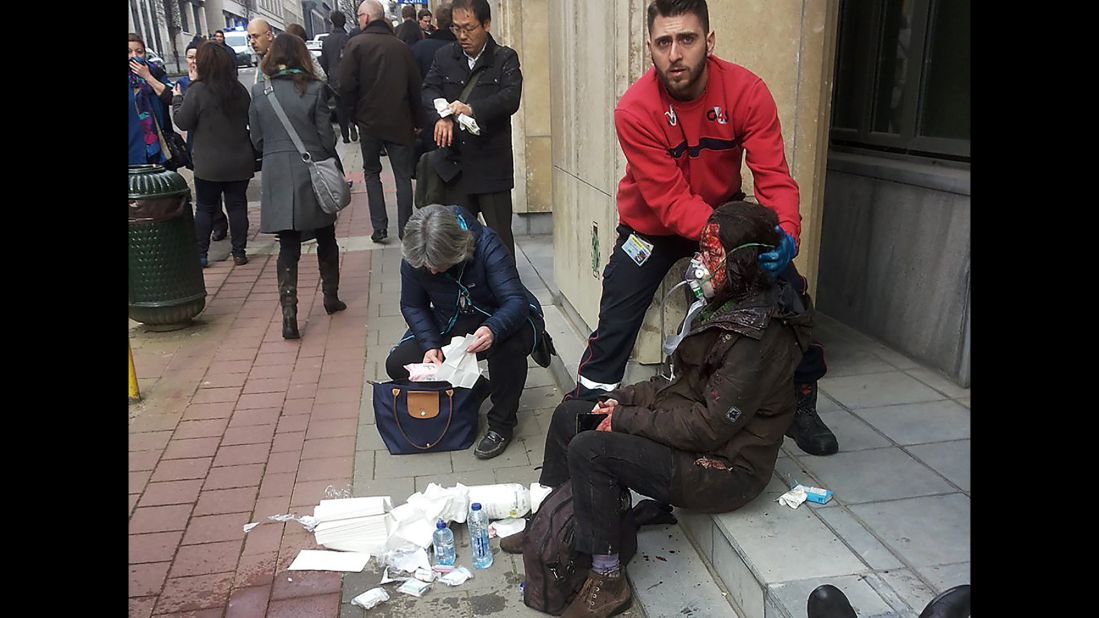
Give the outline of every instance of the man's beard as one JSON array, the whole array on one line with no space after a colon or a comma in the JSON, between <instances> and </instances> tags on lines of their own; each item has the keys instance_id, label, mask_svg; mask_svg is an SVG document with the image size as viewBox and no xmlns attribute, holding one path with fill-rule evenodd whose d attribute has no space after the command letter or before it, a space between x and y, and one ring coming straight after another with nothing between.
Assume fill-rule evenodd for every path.
<instances>
[{"instance_id":1,"label":"man's beard","mask_svg":"<svg viewBox=\"0 0 1099 618\"><path fill-rule=\"evenodd\" d=\"M667 91L673 98L686 99L689 92L698 82L702 77L704 71L706 59L704 55L699 64L693 67L687 67L687 81L681 81L674 85L670 81L668 74L657 69L657 75ZM669 67L667 72L670 72L673 67ZM681 67L686 65L680 64L677 68Z\"/></svg>"}]
</instances>

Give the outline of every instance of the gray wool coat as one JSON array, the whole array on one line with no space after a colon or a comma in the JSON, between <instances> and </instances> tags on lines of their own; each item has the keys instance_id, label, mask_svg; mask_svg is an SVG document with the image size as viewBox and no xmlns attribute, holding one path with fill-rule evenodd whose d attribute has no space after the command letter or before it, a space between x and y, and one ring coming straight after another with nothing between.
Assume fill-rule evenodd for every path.
<instances>
[{"instance_id":1,"label":"gray wool coat","mask_svg":"<svg viewBox=\"0 0 1099 618\"><path fill-rule=\"evenodd\" d=\"M316 161L338 156L335 149L336 137L330 122L324 83L319 81L310 82L304 95L300 96L291 79L275 78L253 85L249 114L251 139L257 150L263 152L260 231L266 233L275 233L285 230L308 231L332 225L337 217L322 212L313 191L308 169L264 92L268 84L272 85L274 93L310 155Z\"/></svg>"}]
</instances>

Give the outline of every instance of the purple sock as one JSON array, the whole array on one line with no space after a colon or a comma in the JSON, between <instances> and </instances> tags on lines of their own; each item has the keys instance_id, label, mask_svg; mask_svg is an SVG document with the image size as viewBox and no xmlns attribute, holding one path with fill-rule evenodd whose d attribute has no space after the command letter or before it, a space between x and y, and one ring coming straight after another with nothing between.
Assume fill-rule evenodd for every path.
<instances>
[{"instance_id":1,"label":"purple sock","mask_svg":"<svg viewBox=\"0 0 1099 618\"><path fill-rule=\"evenodd\" d=\"M599 554L593 555L592 571L602 575L606 575L618 570L620 565L618 553L602 555Z\"/></svg>"}]
</instances>

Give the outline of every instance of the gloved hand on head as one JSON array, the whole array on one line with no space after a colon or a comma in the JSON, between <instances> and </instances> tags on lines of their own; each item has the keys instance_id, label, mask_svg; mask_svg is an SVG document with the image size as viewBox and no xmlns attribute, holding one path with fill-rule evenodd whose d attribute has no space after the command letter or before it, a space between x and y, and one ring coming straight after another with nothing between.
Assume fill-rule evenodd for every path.
<instances>
[{"instance_id":1,"label":"gloved hand on head","mask_svg":"<svg viewBox=\"0 0 1099 618\"><path fill-rule=\"evenodd\" d=\"M759 254L758 259L761 268L766 271L772 276L776 276L785 270L797 252L797 246L795 240L780 227L776 225L775 229L781 236L781 240L776 248L768 252Z\"/></svg>"}]
</instances>

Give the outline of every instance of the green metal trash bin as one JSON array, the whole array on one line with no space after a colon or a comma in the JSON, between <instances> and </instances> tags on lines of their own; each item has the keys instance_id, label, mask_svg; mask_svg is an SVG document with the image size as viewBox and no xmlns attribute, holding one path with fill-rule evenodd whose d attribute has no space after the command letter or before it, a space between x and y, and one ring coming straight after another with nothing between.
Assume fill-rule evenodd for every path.
<instances>
[{"instance_id":1,"label":"green metal trash bin","mask_svg":"<svg viewBox=\"0 0 1099 618\"><path fill-rule=\"evenodd\" d=\"M129 317L155 331L168 331L186 327L204 309L206 292L195 238L190 189L182 176L159 165L137 165L129 167L129 250L128 287Z\"/></svg>"}]
</instances>

